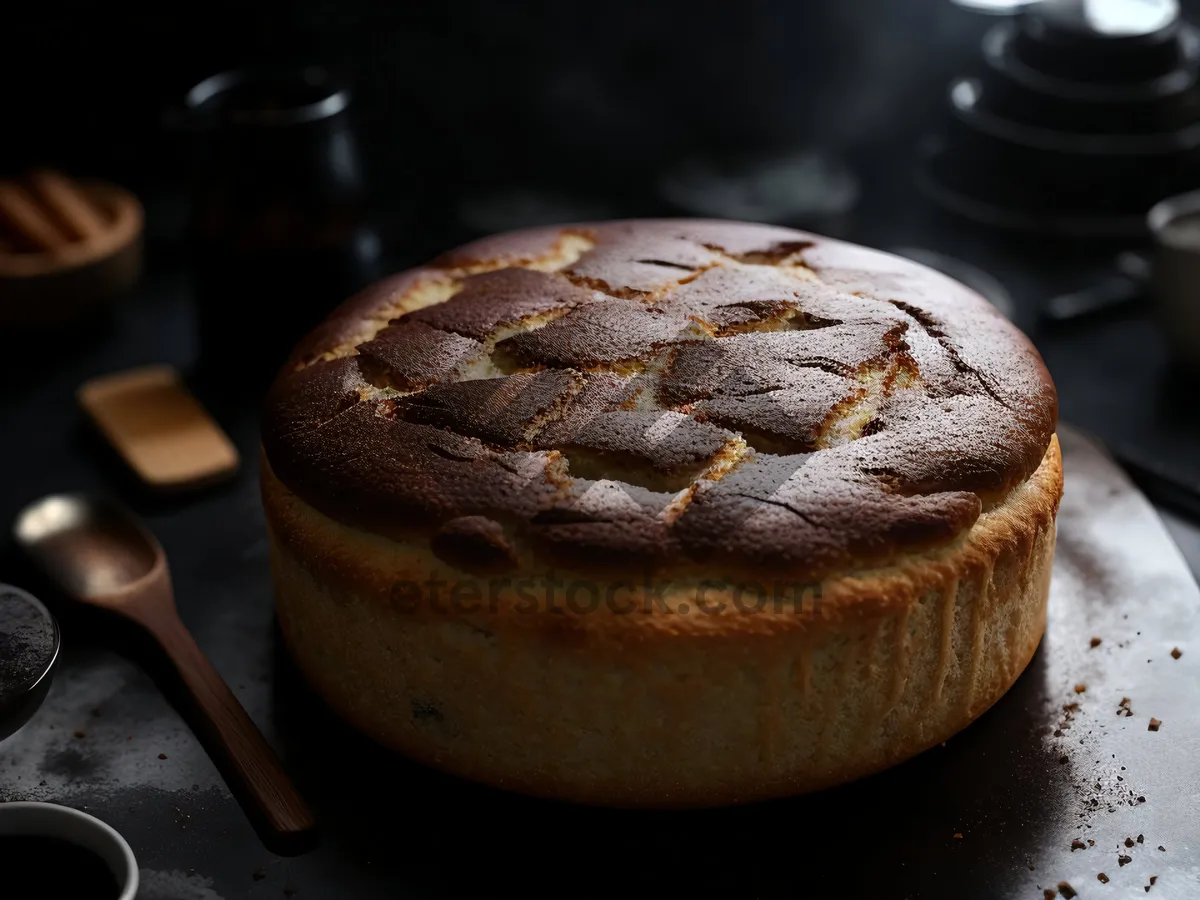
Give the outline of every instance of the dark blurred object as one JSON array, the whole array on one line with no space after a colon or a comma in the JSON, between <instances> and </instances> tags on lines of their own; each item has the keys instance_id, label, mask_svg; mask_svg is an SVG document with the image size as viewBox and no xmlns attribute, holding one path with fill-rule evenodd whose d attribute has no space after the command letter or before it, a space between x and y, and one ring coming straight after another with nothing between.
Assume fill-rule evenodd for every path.
<instances>
[{"instance_id":1,"label":"dark blurred object","mask_svg":"<svg viewBox=\"0 0 1200 900\"><path fill-rule=\"evenodd\" d=\"M1137 485L1153 501L1200 522L1200 484L1186 473L1152 459L1147 453L1127 444L1114 446L1110 443L1108 448Z\"/></svg>"},{"instance_id":2,"label":"dark blurred object","mask_svg":"<svg viewBox=\"0 0 1200 900\"><path fill-rule=\"evenodd\" d=\"M980 76L957 78L950 87L950 119L945 137L927 149L927 186L942 203L960 214L1002 228L1071 237L1127 239L1145 237L1144 211L1162 198L1200 184L1200 35L1182 20L1175 0L1130 0L1091 4L1078 0L1044 0L995 25L984 38Z\"/></svg>"},{"instance_id":3,"label":"dark blurred object","mask_svg":"<svg viewBox=\"0 0 1200 900\"><path fill-rule=\"evenodd\" d=\"M482 236L519 229L567 223L576 223L606 220L620 217L614 207L604 200L533 188L520 187L481 193L466 197L458 206L459 222L474 236Z\"/></svg>"},{"instance_id":4,"label":"dark blurred object","mask_svg":"<svg viewBox=\"0 0 1200 900\"><path fill-rule=\"evenodd\" d=\"M1145 297L1150 277L1150 261L1139 253L1128 251L1116 255L1112 271L1105 274L1085 288L1056 295L1047 302L1043 311L1043 321L1048 324L1059 324L1078 321L1083 318L1123 308Z\"/></svg>"},{"instance_id":5,"label":"dark blurred object","mask_svg":"<svg viewBox=\"0 0 1200 900\"><path fill-rule=\"evenodd\" d=\"M367 219L364 182L358 148L349 119L350 91L325 70L311 67L236 71L213 76L194 87L171 120L193 143L190 227L202 380L215 387L235 386L256 393L270 380L293 346L337 304L380 276L380 240Z\"/></svg>"},{"instance_id":6,"label":"dark blurred object","mask_svg":"<svg viewBox=\"0 0 1200 900\"><path fill-rule=\"evenodd\" d=\"M103 313L114 302L126 296L141 275L143 212L140 202L127 191L105 182L77 181L58 172L42 169L30 172L22 179L0 181L0 326L35 329L60 328L88 321Z\"/></svg>"},{"instance_id":7,"label":"dark blurred object","mask_svg":"<svg viewBox=\"0 0 1200 900\"><path fill-rule=\"evenodd\" d=\"M821 152L799 152L795 154L777 156L738 154L723 158L695 158L684 161L661 178L659 189L664 200L681 215L760 222L803 228L829 235L844 234L848 227L848 219L860 196L859 181L842 160Z\"/></svg>"},{"instance_id":8,"label":"dark blurred object","mask_svg":"<svg viewBox=\"0 0 1200 900\"><path fill-rule=\"evenodd\" d=\"M1187 369L1200 372L1200 191L1165 200L1154 206L1147 217L1148 225L1156 241L1153 279L1156 311L1165 336L1178 364Z\"/></svg>"}]
</instances>

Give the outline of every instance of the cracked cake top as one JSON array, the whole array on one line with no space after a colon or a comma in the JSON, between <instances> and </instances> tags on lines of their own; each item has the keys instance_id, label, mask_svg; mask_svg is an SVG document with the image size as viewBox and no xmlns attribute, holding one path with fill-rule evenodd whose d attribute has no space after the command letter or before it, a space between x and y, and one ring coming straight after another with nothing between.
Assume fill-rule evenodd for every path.
<instances>
[{"instance_id":1,"label":"cracked cake top","mask_svg":"<svg viewBox=\"0 0 1200 900\"><path fill-rule=\"evenodd\" d=\"M937 272L897 257L790 229L716 221L646 220L532 229L479 240L378 284L343 304L297 348L268 395L263 434L264 455L274 474L304 501L336 520L403 540L427 540L437 556L461 568L497 571L537 556L576 565L656 567L678 564L778 570L815 577L952 540L1038 468L1058 418L1055 388L1034 346L981 297Z\"/></svg>"}]
</instances>

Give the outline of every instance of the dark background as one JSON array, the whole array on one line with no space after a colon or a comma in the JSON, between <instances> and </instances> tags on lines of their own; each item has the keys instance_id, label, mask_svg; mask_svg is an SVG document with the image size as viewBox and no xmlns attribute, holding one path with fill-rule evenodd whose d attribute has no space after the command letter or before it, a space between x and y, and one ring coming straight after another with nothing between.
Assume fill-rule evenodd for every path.
<instances>
[{"instance_id":1,"label":"dark background","mask_svg":"<svg viewBox=\"0 0 1200 900\"><path fill-rule=\"evenodd\" d=\"M432 2L382 4L339 2L186 5L182 6L86 3L26 5L5 23L5 154L22 153L118 173L134 185L152 177L170 177L172 166L156 125L159 109L203 77L226 68L262 61L319 63L341 68L356 79L366 143L382 172L437 163L455 179L493 181L587 172L589 178L635 179L696 146L749 145L800 140L844 148L904 139L937 103L940 86L973 52L970 35L981 19L942 2L772 3L669 2L549 3Z\"/></svg>"},{"instance_id":2,"label":"dark background","mask_svg":"<svg viewBox=\"0 0 1200 900\"><path fill-rule=\"evenodd\" d=\"M911 154L911 143L938 117L948 78L972 62L978 37L991 20L941 2L715 2L510 3L476 2L368 3L344 2L179 5L115 3L23 5L4 26L4 123L0 157L6 169L32 161L56 163L71 172L109 176L144 194L159 195L181 179L181 147L160 128L161 112L201 78L224 69L261 62L301 62L328 65L351 79L357 93L355 110L376 204L385 216L415 211L417 222L443 221L464 193L484 187L535 184L606 199L617 213L655 211L654 182L659 172L689 155L813 146L857 158ZM169 227L161 215L152 227Z\"/></svg>"}]
</instances>

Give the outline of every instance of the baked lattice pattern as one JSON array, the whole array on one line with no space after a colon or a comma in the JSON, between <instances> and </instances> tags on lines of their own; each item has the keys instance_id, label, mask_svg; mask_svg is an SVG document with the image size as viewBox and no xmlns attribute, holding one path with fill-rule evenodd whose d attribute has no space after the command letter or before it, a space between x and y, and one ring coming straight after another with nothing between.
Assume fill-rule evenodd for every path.
<instances>
[{"instance_id":1,"label":"baked lattice pattern","mask_svg":"<svg viewBox=\"0 0 1200 900\"><path fill-rule=\"evenodd\" d=\"M457 250L408 278L392 293L345 307L336 329L308 344L293 373L276 386L264 439L269 457L286 482L327 494L326 508L408 516L434 527L462 517L481 517L518 545L643 557L681 556L819 568L917 543L949 539L1038 466L1055 424L1054 393L1035 350L985 302L950 280L907 261L798 232L725 223L675 221L622 223L502 236Z\"/></svg>"}]
</instances>

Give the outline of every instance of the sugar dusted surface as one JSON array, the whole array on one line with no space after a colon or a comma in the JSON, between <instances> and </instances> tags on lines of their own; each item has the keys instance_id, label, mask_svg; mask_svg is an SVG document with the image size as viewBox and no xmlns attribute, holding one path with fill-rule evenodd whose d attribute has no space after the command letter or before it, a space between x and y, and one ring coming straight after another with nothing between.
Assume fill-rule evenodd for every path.
<instances>
[{"instance_id":1,"label":"sugar dusted surface","mask_svg":"<svg viewBox=\"0 0 1200 900\"><path fill-rule=\"evenodd\" d=\"M434 530L465 516L500 522L520 556L545 551L638 565L690 560L822 572L856 561L952 540L1038 468L1057 422L1054 386L1030 342L981 298L937 272L886 254L792 230L728 222L661 220L568 226L500 235L470 244L347 302L301 346L269 396L263 444L273 469L288 486L330 516L385 532Z\"/></svg>"}]
</instances>

